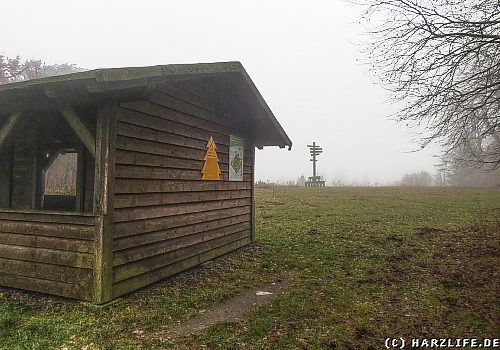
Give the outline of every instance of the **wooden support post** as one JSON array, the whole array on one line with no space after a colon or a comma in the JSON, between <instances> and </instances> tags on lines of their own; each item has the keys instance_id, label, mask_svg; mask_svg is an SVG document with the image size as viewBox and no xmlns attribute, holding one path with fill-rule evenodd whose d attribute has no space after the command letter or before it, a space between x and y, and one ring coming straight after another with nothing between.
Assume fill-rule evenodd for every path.
<instances>
[{"instance_id":1,"label":"wooden support post","mask_svg":"<svg viewBox=\"0 0 500 350\"><path fill-rule=\"evenodd\" d=\"M65 119L81 140L95 159L96 156L96 140L83 123L77 114L72 107L65 105L59 107L59 110Z\"/></svg>"},{"instance_id":2,"label":"wooden support post","mask_svg":"<svg viewBox=\"0 0 500 350\"><path fill-rule=\"evenodd\" d=\"M112 299L113 268L112 270L113 239L112 235L113 229L113 216L114 206L112 201L114 190L115 144L116 136L116 106L110 102L99 105L97 113L95 170L94 195L94 203L93 212L98 215L96 230L95 249L94 286L93 301L98 304L102 304Z\"/></svg>"},{"instance_id":3,"label":"wooden support post","mask_svg":"<svg viewBox=\"0 0 500 350\"><path fill-rule=\"evenodd\" d=\"M9 208L10 206L11 178L12 158L12 147L5 147L0 149L0 208Z\"/></svg>"},{"instance_id":4,"label":"wooden support post","mask_svg":"<svg viewBox=\"0 0 500 350\"><path fill-rule=\"evenodd\" d=\"M12 113L7 121L0 131L0 149L5 142L6 144L6 141L9 136L17 123L21 117L22 113L18 112L14 112L16 113Z\"/></svg>"},{"instance_id":5,"label":"wooden support post","mask_svg":"<svg viewBox=\"0 0 500 350\"><path fill-rule=\"evenodd\" d=\"M255 193L255 148L256 148L252 141L251 146L252 144L252 161L251 192L251 221L252 219L251 228L251 239L253 243L255 241L256 221L256 214Z\"/></svg>"}]
</instances>

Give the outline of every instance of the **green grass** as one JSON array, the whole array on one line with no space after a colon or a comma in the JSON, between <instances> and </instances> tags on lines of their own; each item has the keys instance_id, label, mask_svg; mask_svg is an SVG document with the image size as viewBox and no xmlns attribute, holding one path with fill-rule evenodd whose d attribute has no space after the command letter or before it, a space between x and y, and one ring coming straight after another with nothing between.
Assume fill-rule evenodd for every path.
<instances>
[{"instance_id":1,"label":"green grass","mask_svg":"<svg viewBox=\"0 0 500 350\"><path fill-rule=\"evenodd\" d=\"M0 348L5 349L196 349L209 348L232 349L381 349L385 337L499 337L500 225L500 190L440 188L413 189L399 188L283 188L257 190L257 243L206 265L131 294L105 307L99 307L38 294L4 289L0 290ZM285 276L291 280L288 288L271 302L249 313L243 321L218 323L202 333L175 339L169 338L168 328L198 314L249 288L272 282Z\"/></svg>"}]
</instances>

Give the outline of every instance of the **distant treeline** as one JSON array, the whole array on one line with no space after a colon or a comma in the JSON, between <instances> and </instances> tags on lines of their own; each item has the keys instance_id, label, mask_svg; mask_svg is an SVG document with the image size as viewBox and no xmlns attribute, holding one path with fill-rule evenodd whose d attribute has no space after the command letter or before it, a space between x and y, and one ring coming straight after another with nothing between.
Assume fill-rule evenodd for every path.
<instances>
[{"instance_id":1,"label":"distant treeline","mask_svg":"<svg viewBox=\"0 0 500 350\"><path fill-rule=\"evenodd\" d=\"M500 187L500 169L493 171L486 171L481 169L464 167L453 170L453 173L442 171L432 174L426 171L404 174L402 178L392 183L381 184L377 182L371 183L367 178L360 182L354 180L350 182L337 179L325 182L327 186L335 187L350 186L379 186L383 185L388 186L447 186L470 187ZM290 180L275 182L258 180L255 187L265 188L269 188L277 186L305 186L305 178L303 175L296 180Z\"/></svg>"}]
</instances>

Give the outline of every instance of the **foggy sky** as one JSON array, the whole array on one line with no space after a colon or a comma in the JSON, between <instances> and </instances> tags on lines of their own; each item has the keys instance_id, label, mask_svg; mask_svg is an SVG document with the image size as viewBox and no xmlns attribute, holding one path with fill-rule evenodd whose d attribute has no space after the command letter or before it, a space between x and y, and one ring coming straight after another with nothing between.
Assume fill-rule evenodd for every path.
<instances>
[{"instance_id":1,"label":"foggy sky","mask_svg":"<svg viewBox=\"0 0 500 350\"><path fill-rule=\"evenodd\" d=\"M295 179L301 175L311 176L311 163L306 145L315 140L325 151L318 159L318 173L329 180L342 179L346 184L354 181L387 184L407 173L425 170L434 172L436 147L415 153L407 153L419 147L411 139L410 132L386 117L396 108L388 103L388 95L369 75L367 66L359 63L362 57L356 44L363 40L359 23L360 9L342 1L220 1L82 1L79 6L67 1L47 1L42 4L32 0L4 2L0 6L1 20L0 54L45 60L48 64L69 62L88 69L111 67L240 60L293 143L292 151L270 147L256 151L256 179L273 181Z\"/></svg>"}]
</instances>

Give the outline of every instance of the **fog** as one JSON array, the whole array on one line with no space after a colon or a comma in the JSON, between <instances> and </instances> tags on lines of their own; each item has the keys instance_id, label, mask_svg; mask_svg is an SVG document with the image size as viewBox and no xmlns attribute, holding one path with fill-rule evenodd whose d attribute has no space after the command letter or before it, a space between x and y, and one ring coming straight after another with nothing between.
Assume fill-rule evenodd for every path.
<instances>
[{"instance_id":1,"label":"fog","mask_svg":"<svg viewBox=\"0 0 500 350\"><path fill-rule=\"evenodd\" d=\"M45 60L48 64L68 62L90 69L104 67L141 66L160 64L229 61L241 61L293 143L292 151L270 147L256 152L256 180L273 181L296 180L300 175L311 176L312 168L306 145L315 140L325 151L318 158L318 174L324 176L329 183L335 179L347 184L390 184L404 174L423 170L435 172L437 146L413 153L418 147L408 129L387 118L396 109L388 101L390 96L368 75L368 67L360 62L363 58L357 45L362 39L363 28L359 26L360 9L344 1L317 1L308 3L296 1L190 1L176 2L154 1L86 1L77 6L66 1L47 1L42 7L38 1L2 2L0 54Z\"/></svg>"}]
</instances>

